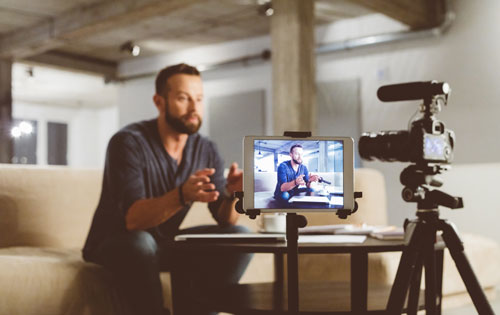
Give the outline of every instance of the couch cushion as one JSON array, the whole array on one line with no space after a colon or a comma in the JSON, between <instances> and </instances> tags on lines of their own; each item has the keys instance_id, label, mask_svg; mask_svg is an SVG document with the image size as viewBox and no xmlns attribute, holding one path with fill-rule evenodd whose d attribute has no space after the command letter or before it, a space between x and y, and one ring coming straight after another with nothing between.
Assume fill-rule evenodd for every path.
<instances>
[{"instance_id":1,"label":"couch cushion","mask_svg":"<svg viewBox=\"0 0 500 315\"><path fill-rule=\"evenodd\" d=\"M0 302L0 314L18 315L63 314L81 315L79 314L106 315L116 314L118 309L123 308L118 299L108 273L101 267L95 264L84 262L81 258L81 253L79 249L63 249L28 247L10 247L0 249L0 294L2 298ZM163 294L165 298L165 307L171 306L170 289L170 273L162 273Z\"/></svg>"},{"instance_id":2,"label":"couch cushion","mask_svg":"<svg viewBox=\"0 0 500 315\"><path fill-rule=\"evenodd\" d=\"M115 314L113 290L107 274L104 269L96 265L82 261L79 250L64 250L44 248L24 247L0 248L0 295L2 299L0 306L0 314L22 315L43 314Z\"/></svg>"},{"instance_id":3,"label":"couch cushion","mask_svg":"<svg viewBox=\"0 0 500 315\"><path fill-rule=\"evenodd\" d=\"M0 247L15 246L39 246L72 248L77 247L82 247L87 235L91 220L99 199L103 171L95 169L76 169L64 167L54 167L24 166L0 164Z\"/></svg>"},{"instance_id":4,"label":"couch cushion","mask_svg":"<svg viewBox=\"0 0 500 315\"><path fill-rule=\"evenodd\" d=\"M80 249L63 249L28 247L11 247L0 249L0 297L0 314L18 315L63 314L81 315L79 314L106 315L116 314L119 309L124 307L120 304L109 275L104 268L92 263L83 262ZM171 306L170 289L170 278L169 273L162 273L162 281L166 307Z\"/></svg>"}]
</instances>

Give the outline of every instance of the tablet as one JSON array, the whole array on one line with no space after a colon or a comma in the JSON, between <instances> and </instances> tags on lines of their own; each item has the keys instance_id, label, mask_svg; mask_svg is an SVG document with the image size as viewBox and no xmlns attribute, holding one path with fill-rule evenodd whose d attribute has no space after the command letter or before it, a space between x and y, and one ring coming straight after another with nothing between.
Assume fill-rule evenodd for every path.
<instances>
[{"instance_id":1,"label":"tablet","mask_svg":"<svg viewBox=\"0 0 500 315\"><path fill-rule=\"evenodd\" d=\"M278 136L245 136L243 143L244 171L243 185L244 195L243 209L259 209L263 212L334 212L339 209L354 209L354 184L353 139L349 137L319 137L297 138Z\"/></svg>"}]
</instances>

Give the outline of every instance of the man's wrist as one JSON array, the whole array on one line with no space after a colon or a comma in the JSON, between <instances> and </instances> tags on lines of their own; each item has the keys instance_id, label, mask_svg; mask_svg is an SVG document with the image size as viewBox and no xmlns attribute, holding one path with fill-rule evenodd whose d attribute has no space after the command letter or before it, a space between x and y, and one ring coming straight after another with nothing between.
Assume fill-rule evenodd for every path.
<instances>
[{"instance_id":1,"label":"man's wrist","mask_svg":"<svg viewBox=\"0 0 500 315\"><path fill-rule=\"evenodd\" d=\"M178 188L178 192L179 202L183 208L191 204L191 202L187 201L186 203L185 197L183 191L183 184L181 184Z\"/></svg>"}]
</instances>

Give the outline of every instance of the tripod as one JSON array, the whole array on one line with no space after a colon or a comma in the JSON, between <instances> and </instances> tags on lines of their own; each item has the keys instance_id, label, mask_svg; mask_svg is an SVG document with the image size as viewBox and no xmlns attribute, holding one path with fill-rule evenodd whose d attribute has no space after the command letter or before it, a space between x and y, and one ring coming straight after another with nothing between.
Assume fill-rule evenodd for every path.
<instances>
[{"instance_id":1,"label":"tripod","mask_svg":"<svg viewBox=\"0 0 500 315\"><path fill-rule=\"evenodd\" d=\"M442 183L433 176L440 172L440 168L419 167L411 165L401 173L401 182L406 186L403 190L403 200L411 202L417 202L418 208L416 215L417 219L405 221L405 245L398 268L396 276L389 298L387 306L387 314L393 315L402 313L407 293L410 288L407 307L409 315L417 314L422 268L425 267L425 309L427 315L441 315L441 308L437 306L441 296L441 281L437 282L436 276L437 272L436 257L434 248L436 241L436 235L438 231L442 231L442 237L455 263L461 277L479 315L488 315L494 313L479 283L465 254L463 245L452 223L440 219L438 206L442 205L454 209L463 207L462 198L451 196L438 190L430 190L422 186L425 182L439 187Z\"/></svg>"}]
</instances>

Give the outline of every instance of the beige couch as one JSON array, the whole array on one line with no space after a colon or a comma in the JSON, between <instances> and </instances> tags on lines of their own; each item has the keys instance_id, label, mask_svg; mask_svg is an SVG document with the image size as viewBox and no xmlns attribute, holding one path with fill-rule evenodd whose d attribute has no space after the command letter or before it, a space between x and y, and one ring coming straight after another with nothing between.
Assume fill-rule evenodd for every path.
<instances>
[{"instance_id":1,"label":"beige couch","mask_svg":"<svg viewBox=\"0 0 500 315\"><path fill-rule=\"evenodd\" d=\"M103 268L94 264L83 262L80 254L100 192L102 174L101 170L75 169L60 167L45 167L0 165L0 314L16 315L99 314L116 314L119 307L113 286ZM359 211L348 219L350 223L387 224L387 216L384 178L377 170L359 169L356 173L356 191L362 191L364 196L359 202ZM342 255L302 255L299 261L301 282L329 279L347 281L349 277L349 257ZM391 283L397 268L399 253L387 254L370 254L369 259L370 283ZM256 254L241 282L273 281L272 256L268 254ZM477 267L486 251L488 259L500 259L498 246L489 240L472 237L472 245L467 247L468 251L473 251L472 264ZM181 227L214 222L205 205L196 203ZM445 295L464 294L464 289L458 285L460 279L453 273L448 256L445 260L445 276L444 287ZM499 282L498 271L492 273L498 264L477 269L481 284L491 290ZM312 214L307 216L310 225L317 224L345 223L332 214ZM166 306L171 305L169 273L162 273ZM241 216L240 223L257 231L256 221Z\"/></svg>"}]
</instances>

